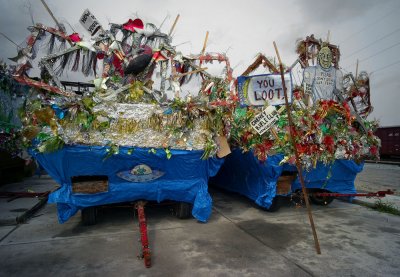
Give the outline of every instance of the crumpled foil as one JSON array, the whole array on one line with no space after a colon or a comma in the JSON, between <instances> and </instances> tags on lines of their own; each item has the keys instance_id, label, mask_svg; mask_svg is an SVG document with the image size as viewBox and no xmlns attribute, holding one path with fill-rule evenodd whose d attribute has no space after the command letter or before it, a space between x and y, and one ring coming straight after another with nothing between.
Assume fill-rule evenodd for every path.
<instances>
[{"instance_id":1,"label":"crumpled foil","mask_svg":"<svg viewBox=\"0 0 400 277\"><path fill-rule=\"evenodd\" d=\"M212 136L211 132L205 129L204 119L200 118L196 119L194 123L194 128L178 136L172 136L168 134L166 130L159 131L146 127L148 119L154 114L158 114L163 113L164 109L158 105L148 104L138 104L104 103L94 107L93 112L105 112L109 118L111 118L110 128L104 131L92 130L87 130L81 131L79 127L70 125L65 126L61 135L66 143L71 144L101 145L105 145L110 142L122 146L132 146L147 148L164 148L169 147L173 149L192 150L203 150L208 139ZM133 132L129 133L118 131L117 125L119 119L131 119L138 123L138 129Z\"/></svg>"}]
</instances>

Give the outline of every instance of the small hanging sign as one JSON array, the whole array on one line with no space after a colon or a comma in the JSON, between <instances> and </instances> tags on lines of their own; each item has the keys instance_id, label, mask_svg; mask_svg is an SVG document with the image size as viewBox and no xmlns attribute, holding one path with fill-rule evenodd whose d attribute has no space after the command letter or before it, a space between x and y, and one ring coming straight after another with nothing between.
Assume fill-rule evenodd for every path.
<instances>
[{"instance_id":1,"label":"small hanging sign","mask_svg":"<svg viewBox=\"0 0 400 277\"><path fill-rule=\"evenodd\" d=\"M267 108L263 110L260 114L256 115L254 119L250 122L251 126L261 135L267 131L269 129L278 121L279 117L278 111L277 111L275 107L271 106L268 106Z\"/></svg>"},{"instance_id":2,"label":"small hanging sign","mask_svg":"<svg viewBox=\"0 0 400 277\"><path fill-rule=\"evenodd\" d=\"M99 29L103 29L102 28L100 24L94 15L87 9L83 12L83 13L79 21L87 31L91 33L92 36L96 34Z\"/></svg>"}]
</instances>

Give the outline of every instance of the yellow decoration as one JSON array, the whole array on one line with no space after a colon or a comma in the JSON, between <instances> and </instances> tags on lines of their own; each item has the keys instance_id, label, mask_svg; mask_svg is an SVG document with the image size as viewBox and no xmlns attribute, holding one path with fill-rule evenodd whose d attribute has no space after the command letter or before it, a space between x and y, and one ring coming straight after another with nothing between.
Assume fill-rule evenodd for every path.
<instances>
[{"instance_id":1,"label":"yellow decoration","mask_svg":"<svg viewBox=\"0 0 400 277\"><path fill-rule=\"evenodd\" d=\"M142 90L143 84L143 83L137 81L133 83L129 89L129 93L130 100L135 101L135 102L139 101L143 98L144 92L143 88Z\"/></svg>"},{"instance_id":2,"label":"yellow decoration","mask_svg":"<svg viewBox=\"0 0 400 277\"><path fill-rule=\"evenodd\" d=\"M48 125L50 125L50 122L51 120L54 116L54 110L49 106L46 107L35 111L34 110L34 115L39 123L44 123Z\"/></svg>"},{"instance_id":3,"label":"yellow decoration","mask_svg":"<svg viewBox=\"0 0 400 277\"><path fill-rule=\"evenodd\" d=\"M57 136L58 134L58 127L56 119L52 118L50 121L50 124L49 124L53 133L53 134Z\"/></svg>"}]
</instances>

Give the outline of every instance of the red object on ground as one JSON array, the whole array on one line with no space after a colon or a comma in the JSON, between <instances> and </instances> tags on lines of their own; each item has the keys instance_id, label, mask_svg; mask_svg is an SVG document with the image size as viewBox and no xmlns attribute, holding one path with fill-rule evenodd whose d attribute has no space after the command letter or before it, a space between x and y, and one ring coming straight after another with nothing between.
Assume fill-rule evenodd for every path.
<instances>
[{"instance_id":1,"label":"red object on ground","mask_svg":"<svg viewBox=\"0 0 400 277\"><path fill-rule=\"evenodd\" d=\"M385 190L387 191L382 191L367 193L354 193L350 194L340 193L324 193L326 192L309 193L315 196L326 197L347 197L351 196L358 197L384 197L387 195L391 195L395 193L391 190Z\"/></svg>"},{"instance_id":2,"label":"red object on ground","mask_svg":"<svg viewBox=\"0 0 400 277\"><path fill-rule=\"evenodd\" d=\"M142 248L142 257L143 257L146 268L149 268L151 265L151 253L149 247L147 232L147 225L145 216L144 209L145 202L141 201L139 201L136 206L136 208L138 212L139 225L141 238Z\"/></svg>"}]
</instances>

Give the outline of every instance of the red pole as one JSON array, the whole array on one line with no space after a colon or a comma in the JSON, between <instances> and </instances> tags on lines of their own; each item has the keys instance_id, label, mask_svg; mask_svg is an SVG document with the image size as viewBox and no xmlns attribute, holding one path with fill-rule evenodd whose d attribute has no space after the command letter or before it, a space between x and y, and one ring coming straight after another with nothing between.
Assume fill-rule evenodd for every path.
<instances>
[{"instance_id":1,"label":"red pole","mask_svg":"<svg viewBox=\"0 0 400 277\"><path fill-rule=\"evenodd\" d=\"M143 257L146 268L149 268L151 265L151 252L149 248L148 238L147 233L147 225L144 210L144 206L146 202L142 201L139 201L136 206L136 208L138 212L139 225L141 238L142 248L142 257Z\"/></svg>"}]
</instances>

